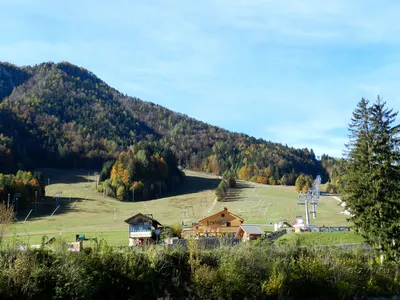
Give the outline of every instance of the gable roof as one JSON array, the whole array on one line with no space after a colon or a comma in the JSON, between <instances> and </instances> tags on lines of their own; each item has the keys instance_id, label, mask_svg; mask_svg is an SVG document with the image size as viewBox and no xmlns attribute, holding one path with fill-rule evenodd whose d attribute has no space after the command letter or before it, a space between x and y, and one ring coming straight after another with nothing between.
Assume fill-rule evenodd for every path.
<instances>
[{"instance_id":1,"label":"gable roof","mask_svg":"<svg viewBox=\"0 0 400 300\"><path fill-rule=\"evenodd\" d=\"M125 223L130 224L130 220L131 221L138 217L143 217L141 218L147 219L152 222L153 225L156 224L159 226L161 226L163 225L156 220L147 215L140 213L137 214L129 218L124 221Z\"/></svg>"},{"instance_id":2,"label":"gable roof","mask_svg":"<svg viewBox=\"0 0 400 300\"><path fill-rule=\"evenodd\" d=\"M202 219L197 222L200 223L206 220L221 214L224 213L226 213L232 216L237 219L241 220L243 222L244 220L240 217L232 213L225 207L224 210L223 210L212 215Z\"/></svg>"},{"instance_id":3,"label":"gable roof","mask_svg":"<svg viewBox=\"0 0 400 300\"><path fill-rule=\"evenodd\" d=\"M239 227L247 234L265 234L265 232L258 226L260 225L252 224L243 224Z\"/></svg>"}]
</instances>

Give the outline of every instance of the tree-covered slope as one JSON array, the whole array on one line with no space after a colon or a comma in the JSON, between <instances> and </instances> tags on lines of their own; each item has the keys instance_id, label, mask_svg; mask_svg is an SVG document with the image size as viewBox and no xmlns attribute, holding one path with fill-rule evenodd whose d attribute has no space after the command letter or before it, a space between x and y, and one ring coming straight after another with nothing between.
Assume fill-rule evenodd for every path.
<instances>
[{"instance_id":1,"label":"tree-covered slope","mask_svg":"<svg viewBox=\"0 0 400 300\"><path fill-rule=\"evenodd\" d=\"M11 64L3 63L0 66L0 101L11 94L14 88L20 85L29 78L29 74L26 70L17 67Z\"/></svg>"},{"instance_id":2,"label":"tree-covered slope","mask_svg":"<svg viewBox=\"0 0 400 300\"><path fill-rule=\"evenodd\" d=\"M240 173L243 178L274 184L283 183L294 184L295 176L301 173L326 176L326 172L311 150L294 148L222 129L172 111L158 105L135 98L127 97L109 86L89 71L65 62L56 64L48 63L20 68L9 64L0 64L0 160L2 171L11 171L16 168L31 168L41 166L72 167L99 167L106 159L115 158L130 145L142 140L159 140L162 145L171 149L176 154L179 164L192 169L222 174L226 172Z\"/></svg>"},{"instance_id":3,"label":"tree-covered slope","mask_svg":"<svg viewBox=\"0 0 400 300\"><path fill-rule=\"evenodd\" d=\"M54 64L50 62L33 67L23 69L29 75L25 81L13 90L11 94L3 100L0 106L1 130L4 135L12 139L12 151L16 160L27 167L58 164L71 166L71 162L80 165L98 166L104 158L115 156L117 151L148 136L156 136L152 129L130 115L114 97L114 91L107 85L88 71L66 63Z\"/></svg>"}]
</instances>

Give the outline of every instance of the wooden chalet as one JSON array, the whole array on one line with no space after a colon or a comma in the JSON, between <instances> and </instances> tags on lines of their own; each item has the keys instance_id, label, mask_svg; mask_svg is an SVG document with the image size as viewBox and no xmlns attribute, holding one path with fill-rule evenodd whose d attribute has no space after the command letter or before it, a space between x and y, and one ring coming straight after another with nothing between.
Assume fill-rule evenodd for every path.
<instances>
[{"instance_id":1,"label":"wooden chalet","mask_svg":"<svg viewBox=\"0 0 400 300\"><path fill-rule=\"evenodd\" d=\"M265 233L258 225L252 224L244 224L240 226L237 232L235 237L246 241L247 240L253 240L259 238L264 235L265 235Z\"/></svg>"},{"instance_id":2,"label":"wooden chalet","mask_svg":"<svg viewBox=\"0 0 400 300\"><path fill-rule=\"evenodd\" d=\"M240 217L232 213L225 207L224 210L198 221L199 223L193 224L192 228L190 228L183 230L182 234L184 238L193 237L235 237L238 230L244 220Z\"/></svg>"},{"instance_id":3,"label":"wooden chalet","mask_svg":"<svg viewBox=\"0 0 400 300\"><path fill-rule=\"evenodd\" d=\"M137 246L148 245L153 244L153 237L160 233L158 229L163 227L158 221L154 219L152 214L145 214L139 213L135 215L125 220L125 221L129 226L129 246Z\"/></svg>"}]
</instances>

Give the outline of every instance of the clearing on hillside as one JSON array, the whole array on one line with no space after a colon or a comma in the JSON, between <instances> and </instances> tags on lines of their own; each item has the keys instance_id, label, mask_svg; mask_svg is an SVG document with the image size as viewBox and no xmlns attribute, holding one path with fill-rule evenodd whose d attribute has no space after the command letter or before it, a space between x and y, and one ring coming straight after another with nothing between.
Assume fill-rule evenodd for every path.
<instances>
[{"instance_id":1,"label":"clearing on hillside","mask_svg":"<svg viewBox=\"0 0 400 300\"><path fill-rule=\"evenodd\" d=\"M228 201L216 203L214 191L220 180L218 176L196 172L186 171L186 182L176 193L167 197L154 200L138 202L121 202L113 198L105 197L96 191L96 185L94 172L51 169L42 169L46 183L50 180L50 185L46 186L46 195L54 199L46 213L42 211L42 215L32 213L25 223L24 220L29 211L21 211L18 217L20 221L14 224L12 232L23 238L23 242L32 244L40 243L42 236L60 236L69 241L73 241L75 234L82 233L90 237L103 237L112 245L128 245L128 239L127 225L124 220L137 213L151 213L162 225L171 225L183 222L190 225L202 218L222 210L225 206L231 211L244 219L245 223L260 224L263 229L269 231L273 230L272 224L282 220L291 221L295 216L300 215L304 216L304 207L297 208L297 194L293 187L257 185L238 180L238 187L229 191ZM333 197L321 196L316 220L311 219L313 224L329 226L338 225L348 225L345 215L341 214L343 209ZM61 204L58 210L51 216L57 204ZM56 196L60 201L56 204Z\"/></svg>"}]
</instances>

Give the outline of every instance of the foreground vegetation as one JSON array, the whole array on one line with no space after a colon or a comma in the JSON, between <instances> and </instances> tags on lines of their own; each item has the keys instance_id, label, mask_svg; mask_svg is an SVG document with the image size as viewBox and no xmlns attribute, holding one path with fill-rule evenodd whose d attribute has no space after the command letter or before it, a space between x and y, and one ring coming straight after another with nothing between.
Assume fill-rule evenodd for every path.
<instances>
[{"instance_id":1,"label":"foreground vegetation","mask_svg":"<svg viewBox=\"0 0 400 300\"><path fill-rule=\"evenodd\" d=\"M99 247L80 253L68 253L60 242L53 252L42 250L17 251L10 247L1 250L0 261L0 298L5 299L202 299L311 299L348 299L357 297L393 295L400 293L398 265L392 263L378 264L370 253L359 250L345 251L334 249L303 249L291 246L279 247L262 242L231 247L225 246L215 249L202 249L194 241L190 241L187 250L181 247L114 250L101 241Z\"/></svg>"}]
</instances>

